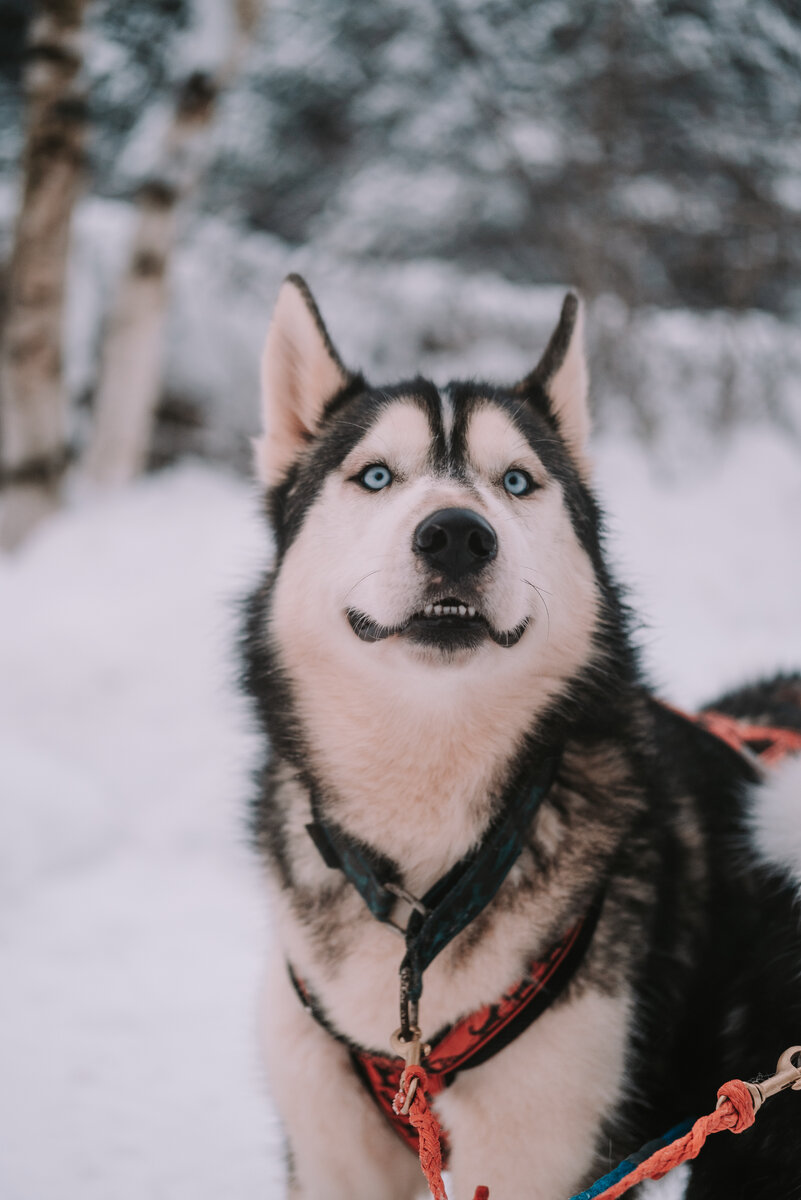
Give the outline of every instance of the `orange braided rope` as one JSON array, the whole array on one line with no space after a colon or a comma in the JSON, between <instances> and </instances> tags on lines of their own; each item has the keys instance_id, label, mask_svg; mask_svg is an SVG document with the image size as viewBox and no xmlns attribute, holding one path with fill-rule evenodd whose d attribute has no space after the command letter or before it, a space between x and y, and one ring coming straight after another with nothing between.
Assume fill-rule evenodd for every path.
<instances>
[{"instance_id":1,"label":"orange braided rope","mask_svg":"<svg viewBox=\"0 0 801 1200\"><path fill-rule=\"evenodd\" d=\"M408 1065L401 1078L400 1088L392 1105L396 1115L400 1116L409 1086L414 1078L418 1081L408 1113L409 1120L417 1132L420 1163L432 1196L437 1200L448 1200L442 1177L441 1127L425 1096L427 1077L425 1070L420 1065ZM476 1190L473 1200L490 1200L487 1187L479 1186Z\"/></svg>"},{"instance_id":2,"label":"orange braided rope","mask_svg":"<svg viewBox=\"0 0 801 1200\"><path fill-rule=\"evenodd\" d=\"M669 1145L658 1150L618 1182L601 1193L595 1200L614 1200L645 1179L658 1180L679 1165L696 1157L711 1134L727 1129L735 1133L741 1133L751 1126L755 1119L754 1103L750 1091L741 1080L732 1080L718 1090L720 1106L712 1113L697 1120L689 1132Z\"/></svg>"},{"instance_id":3,"label":"orange braided rope","mask_svg":"<svg viewBox=\"0 0 801 1200\"><path fill-rule=\"evenodd\" d=\"M393 1103L393 1110L399 1116L406 1099L406 1094L413 1079L417 1079L417 1085L408 1113L409 1121L418 1133L419 1155L422 1170L427 1180L430 1191L435 1200L448 1200L442 1177L441 1127L436 1116L429 1106L425 1094L427 1076L424 1069L417 1065L408 1065L402 1075L400 1088Z\"/></svg>"}]
</instances>

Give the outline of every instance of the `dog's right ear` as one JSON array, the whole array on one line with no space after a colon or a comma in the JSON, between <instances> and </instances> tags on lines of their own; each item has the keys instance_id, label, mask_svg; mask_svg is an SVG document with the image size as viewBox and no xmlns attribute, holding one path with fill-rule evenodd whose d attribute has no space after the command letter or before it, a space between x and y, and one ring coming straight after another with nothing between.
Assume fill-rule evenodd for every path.
<instances>
[{"instance_id":1,"label":"dog's right ear","mask_svg":"<svg viewBox=\"0 0 801 1200\"><path fill-rule=\"evenodd\" d=\"M254 442L257 475L267 487L279 482L303 445L316 432L325 404L349 383L351 377L335 350L307 285L299 275L291 274L282 284L266 339L261 365L263 436Z\"/></svg>"}]
</instances>

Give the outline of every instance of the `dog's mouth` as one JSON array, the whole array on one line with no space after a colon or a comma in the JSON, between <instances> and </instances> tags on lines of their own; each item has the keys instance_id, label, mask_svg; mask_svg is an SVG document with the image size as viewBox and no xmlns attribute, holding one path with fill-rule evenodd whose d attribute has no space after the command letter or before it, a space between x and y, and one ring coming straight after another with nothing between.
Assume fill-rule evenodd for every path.
<instances>
[{"instance_id":1,"label":"dog's mouth","mask_svg":"<svg viewBox=\"0 0 801 1200\"><path fill-rule=\"evenodd\" d=\"M422 610L415 612L400 625L387 627L375 621L365 613L355 609L347 609L347 617L352 629L361 640L372 644L394 636L405 637L416 643L446 649L473 649L488 637L499 646L507 648L517 644L528 626L529 618L525 618L519 625L508 631L498 630L475 606L458 597L448 596L428 602Z\"/></svg>"}]
</instances>

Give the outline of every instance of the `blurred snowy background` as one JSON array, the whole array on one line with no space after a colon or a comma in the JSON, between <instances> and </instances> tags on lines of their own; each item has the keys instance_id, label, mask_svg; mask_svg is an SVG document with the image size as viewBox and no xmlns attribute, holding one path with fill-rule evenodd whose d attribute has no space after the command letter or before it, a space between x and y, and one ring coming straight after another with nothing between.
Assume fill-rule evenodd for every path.
<instances>
[{"instance_id":1,"label":"blurred snowy background","mask_svg":"<svg viewBox=\"0 0 801 1200\"><path fill-rule=\"evenodd\" d=\"M801 662L801 339L801 18L790 0L444 0L307 0L132 0L128 3L4 0L0 11L0 527L0 570L0 1196L5 1200L203 1200L281 1196L282 1152L257 1060L256 999L268 921L242 825L254 739L234 686L235 603L269 551L248 474L248 439L257 429L257 358L279 281L289 269L306 274L346 360L379 380L416 370L513 378L534 364L569 284L588 298L599 489L610 514L611 550L645 617L642 640L656 684L675 702L692 705L745 675Z\"/></svg>"}]
</instances>

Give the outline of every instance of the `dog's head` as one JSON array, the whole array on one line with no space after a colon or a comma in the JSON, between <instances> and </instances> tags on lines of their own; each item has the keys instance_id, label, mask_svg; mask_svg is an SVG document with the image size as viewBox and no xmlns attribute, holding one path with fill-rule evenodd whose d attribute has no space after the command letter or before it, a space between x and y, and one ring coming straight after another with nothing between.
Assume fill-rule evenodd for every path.
<instances>
[{"instance_id":1,"label":"dog's head","mask_svg":"<svg viewBox=\"0 0 801 1200\"><path fill-rule=\"evenodd\" d=\"M582 337L582 306L575 295L566 296L557 327L536 369L510 388L456 381L441 389L422 377L379 389L345 368L332 344L305 282L293 275L282 285L263 355L264 435L256 444L257 468L268 491L277 544L277 565L270 615L271 631L288 663L296 660L341 672L343 682L360 679L380 688L386 667L402 663L418 677L462 679L476 671L482 681L548 679L550 692L592 660L595 632L604 621L596 511L586 484L587 376Z\"/></svg>"}]
</instances>

